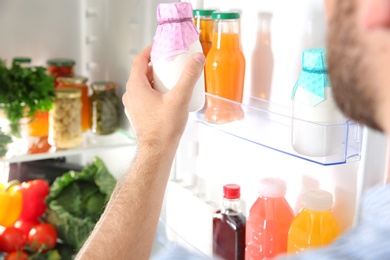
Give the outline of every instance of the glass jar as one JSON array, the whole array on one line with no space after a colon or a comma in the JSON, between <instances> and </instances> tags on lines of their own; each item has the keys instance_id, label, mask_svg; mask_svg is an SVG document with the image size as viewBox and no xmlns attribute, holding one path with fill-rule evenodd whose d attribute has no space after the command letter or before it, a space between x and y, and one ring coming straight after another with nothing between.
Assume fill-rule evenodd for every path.
<instances>
[{"instance_id":1,"label":"glass jar","mask_svg":"<svg viewBox=\"0 0 390 260\"><path fill-rule=\"evenodd\" d=\"M207 101L207 107L205 113L205 117L208 122L217 123L224 123L229 122L243 118L243 112L240 104L242 101L243 95L245 68L245 59L241 49L240 38L240 14L237 12L213 12L212 17L214 21L212 40L213 44L207 56L205 68L206 80L206 92L236 102L232 102L208 96Z\"/></svg>"},{"instance_id":2,"label":"glass jar","mask_svg":"<svg viewBox=\"0 0 390 260\"><path fill-rule=\"evenodd\" d=\"M82 102L82 131L84 132L89 129L91 124L90 121L90 116L91 118L90 111L89 90L89 88L87 84L86 84L88 80L86 77L80 76L75 76L73 77L58 77L58 88L76 88L81 90L82 94L81 98Z\"/></svg>"},{"instance_id":3,"label":"glass jar","mask_svg":"<svg viewBox=\"0 0 390 260\"><path fill-rule=\"evenodd\" d=\"M96 82L92 84L93 93L90 100L91 104L91 129L92 133L101 135L105 135L110 134L116 131L119 127L119 112L120 102L119 98L115 94L116 85L111 82Z\"/></svg>"},{"instance_id":4,"label":"glass jar","mask_svg":"<svg viewBox=\"0 0 390 260\"><path fill-rule=\"evenodd\" d=\"M80 89L72 88L60 88L55 90L56 96L54 100L53 106L49 113L49 143L59 149L65 149L79 146L82 142L81 113L82 102L81 97L82 93Z\"/></svg>"},{"instance_id":5,"label":"glass jar","mask_svg":"<svg viewBox=\"0 0 390 260\"><path fill-rule=\"evenodd\" d=\"M47 61L49 75L54 76L55 78L55 87L59 86L58 85L58 82L57 78L60 77L73 77L74 75L74 67L76 63L75 61L71 59L57 58L55 59L51 59Z\"/></svg>"}]
</instances>

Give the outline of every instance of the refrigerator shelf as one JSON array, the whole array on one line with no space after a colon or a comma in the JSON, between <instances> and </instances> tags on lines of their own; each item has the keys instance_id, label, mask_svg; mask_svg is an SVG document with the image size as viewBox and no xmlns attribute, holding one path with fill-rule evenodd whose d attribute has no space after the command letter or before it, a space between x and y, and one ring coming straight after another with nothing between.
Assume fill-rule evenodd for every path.
<instances>
[{"instance_id":1,"label":"refrigerator shelf","mask_svg":"<svg viewBox=\"0 0 390 260\"><path fill-rule=\"evenodd\" d=\"M3 157L0 157L0 163L11 163L31 161L59 157L81 154L85 152L96 152L100 150L105 150L115 148L131 146L135 146L136 144L135 138L130 134L124 130L119 130L114 133L109 135L97 135L93 134L89 131L83 133L83 138L82 145L76 148L61 150L56 150L55 147L51 147L49 151L43 153L39 153L29 154L28 152L10 153Z\"/></svg>"},{"instance_id":2,"label":"refrigerator shelf","mask_svg":"<svg viewBox=\"0 0 390 260\"><path fill-rule=\"evenodd\" d=\"M291 108L283 106L264 100L252 97L245 97L242 103L237 102L206 93L206 103L203 109L197 112L195 117L195 121L236 137L282 153L325 166L341 164L360 160L362 139L362 129L360 125L354 121L348 120L342 124L320 124L293 118Z\"/></svg>"}]
</instances>

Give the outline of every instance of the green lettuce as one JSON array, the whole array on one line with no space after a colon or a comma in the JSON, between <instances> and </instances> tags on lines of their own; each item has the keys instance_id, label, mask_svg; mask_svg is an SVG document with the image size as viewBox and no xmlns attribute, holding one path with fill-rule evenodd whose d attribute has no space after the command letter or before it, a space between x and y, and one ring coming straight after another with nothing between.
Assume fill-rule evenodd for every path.
<instances>
[{"instance_id":1,"label":"green lettuce","mask_svg":"<svg viewBox=\"0 0 390 260\"><path fill-rule=\"evenodd\" d=\"M104 209L106 203L109 199L113 191L116 184L116 180L109 172L103 161L99 158L95 157L92 163L88 165L80 172L70 171L59 177L51 184L50 193L46 200L48 207L46 214L46 221L54 226L57 230L59 238L66 244L70 245L77 251L80 249L90 234Z\"/></svg>"}]
</instances>

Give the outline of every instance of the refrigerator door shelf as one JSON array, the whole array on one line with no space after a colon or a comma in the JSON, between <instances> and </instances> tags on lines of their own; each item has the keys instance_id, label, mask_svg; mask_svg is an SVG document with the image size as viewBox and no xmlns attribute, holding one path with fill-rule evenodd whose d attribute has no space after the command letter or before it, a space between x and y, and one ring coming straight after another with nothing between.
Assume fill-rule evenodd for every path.
<instances>
[{"instance_id":1,"label":"refrigerator door shelf","mask_svg":"<svg viewBox=\"0 0 390 260\"><path fill-rule=\"evenodd\" d=\"M206 98L207 101L204 108L196 114L195 121L250 142L266 147L270 149L321 165L331 165L344 164L348 162L359 161L361 153L362 133L361 126L356 122L349 120L342 124L323 124L301 120L292 117L292 109L264 100L251 97L245 97L242 103L236 102L206 93Z\"/></svg>"}]
</instances>

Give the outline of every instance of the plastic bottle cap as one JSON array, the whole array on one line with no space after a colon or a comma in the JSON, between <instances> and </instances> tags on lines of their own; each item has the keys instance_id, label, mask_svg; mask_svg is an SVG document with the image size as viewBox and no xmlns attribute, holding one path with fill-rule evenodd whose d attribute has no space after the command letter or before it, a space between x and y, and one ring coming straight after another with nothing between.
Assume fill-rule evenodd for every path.
<instances>
[{"instance_id":1,"label":"plastic bottle cap","mask_svg":"<svg viewBox=\"0 0 390 260\"><path fill-rule=\"evenodd\" d=\"M240 17L240 13L238 12L213 12L212 15L212 19L215 20L224 20L235 19L239 19Z\"/></svg>"},{"instance_id":2,"label":"plastic bottle cap","mask_svg":"<svg viewBox=\"0 0 390 260\"><path fill-rule=\"evenodd\" d=\"M259 181L258 190L259 195L266 197L272 197L270 198L280 197L284 197L286 193L286 184L284 180L277 178L264 178Z\"/></svg>"},{"instance_id":3,"label":"plastic bottle cap","mask_svg":"<svg viewBox=\"0 0 390 260\"><path fill-rule=\"evenodd\" d=\"M302 196L302 201L303 207L310 210L319 211L324 211L332 209L333 203L333 198L332 194L326 191L317 189L312 189L305 191Z\"/></svg>"},{"instance_id":4,"label":"plastic bottle cap","mask_svg":"<svg viewBox=\"0 0 390 260\"><path fill-rule=\"evenodd\" d=\"M236 184L228 184L223 186L224 198L229 199L235 199L240 198L240 186Z\"/></svg>"},{"instance_id":5,"label":"plastic bottle cap","mask_svg":"<svg viewBox=\"0 0 390 260\"><path fill-rule=\"evenodd\" d=\"M193 16L196 17L211 17L212 13L216 11L217 10L211 9L194 9L193 12Z\"/></svg>"}]
</instances>

